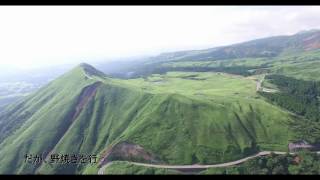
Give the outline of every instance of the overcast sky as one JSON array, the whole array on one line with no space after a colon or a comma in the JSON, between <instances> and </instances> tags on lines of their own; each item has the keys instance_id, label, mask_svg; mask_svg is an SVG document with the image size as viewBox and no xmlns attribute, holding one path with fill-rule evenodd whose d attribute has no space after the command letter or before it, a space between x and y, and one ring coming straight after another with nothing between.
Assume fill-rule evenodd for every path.
<instances>
[{"instance_id":1,"label":"overcast sky","mask_svg":"<svg viewBox=\"0 0 320 180\"><path fill-rule=\"evenodd\" d=\"M113 6L24 6L17 7L1 6L0 10L0 67L15 66L26 68L66 63L89 62L104 59L145 55L153 55L163 52L190 49L199 49L231 44L258 38L276 35L290 35L302 30L315 29L320 29L320 6L283 6L279 7L271 6L267 7L257 6L240 7L232 6L157 6L127 6L123 7Z\"/></svg>"}]
</instances>

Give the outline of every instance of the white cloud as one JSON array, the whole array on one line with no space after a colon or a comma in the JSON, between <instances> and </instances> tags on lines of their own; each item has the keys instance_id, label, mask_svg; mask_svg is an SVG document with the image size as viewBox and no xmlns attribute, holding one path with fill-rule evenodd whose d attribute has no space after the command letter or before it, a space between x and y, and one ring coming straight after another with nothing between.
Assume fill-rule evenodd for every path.
<instances>
[{"instance_id":1,"label":"white cloud","mask_svg":"<svg viewBox=\"0 0 320 180\"><path fill-rule=\"evenodd\" d=\"M181 7L177 6L170 7L166 6L155 7L145 6L122 7L114 6L41 6L11 7L5 6L0 8L0 66L9 65L14 65L22 67L42 66L69 62L70 63L85 61L89 62L93 59L98 59L159 53L160 52L196 48L196 49L223 45L272 35L291 34L304 29L319 28L320 7L299 7L295 6L289 7L239 7L231 6L225 7L219 6L215 7L209 6L185 6Z\"/></svg>"}]
</instances>

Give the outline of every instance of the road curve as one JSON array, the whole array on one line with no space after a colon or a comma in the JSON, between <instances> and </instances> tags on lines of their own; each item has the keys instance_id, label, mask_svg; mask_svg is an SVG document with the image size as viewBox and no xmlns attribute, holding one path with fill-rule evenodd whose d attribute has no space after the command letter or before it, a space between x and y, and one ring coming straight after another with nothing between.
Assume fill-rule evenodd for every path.
<instances>
[{"instance_id":1,"label":"road curve","mask_svg":"<svg viewBox=\"0 0 320 180\"><path fill-rule=\"evenodd\" d=\"M140 166L149 167L159 168L172 169L203 169L219 167L226 167L243 163L244 162L257 157L262 156L268 155L272 153L280 155L283 155L289 152L271 151L262 151L257 154L238 160L230 162L218 164L210 165L202 165L198 164L188 165L164 165L152 164L133 162L129 162L129 163ZM111 162L110 162L99 169L98 174L104 174L105 169L110 165L113 163ZM291 154L296 154L294 153L288 153ZM320 153L320 152L318 152L316 153Z\"/></svg>"}]
</instances>

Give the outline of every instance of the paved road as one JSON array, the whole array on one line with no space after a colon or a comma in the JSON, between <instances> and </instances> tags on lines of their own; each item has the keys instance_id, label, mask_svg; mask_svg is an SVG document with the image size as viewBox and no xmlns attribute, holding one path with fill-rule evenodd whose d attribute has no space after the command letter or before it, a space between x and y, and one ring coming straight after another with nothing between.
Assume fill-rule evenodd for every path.
<instances>
[{"instance_id":1,"label":"paved road","mask_svg":"<svg viewBox=\"0 0 320 180\"><path fill-rule=\"evenodd\" d=\"M287 153L288 152L272 151L262 151L257 154L238 160L230 162L218 164L210 165L201 165L197 164L191 165L166 165L148 164L144 163L130 162L132 164L140 166L149 167L159 168L174 169L186 169L184 170L191 169L203 169L219 167L226 167L243 163L244 162L257 157L262 156L268 155L272 153L280 155L283 155ZM113 163L111 162L110 162L99 169L98 174L104 174L105 169L111 164ZM296 154L294 153L289 153L292 154ZM320 152L316 152L319 153L320 155Z\"/></svg>"},{"instance_id":2,"label":"paved road","mask_svg":"<svg viewBox=\"0 0 320 180\"><path fill-rule=\"evenodd\" d=\"M98 172L99 175L103 175L105 170L108 166L112 164L112 162L109 163L100 168Z\"/></svg>"},{"instance_id":3,"label":"paved road","mask_svg":"<svg viewBox=\"0 0 320 180\"><path fill-rule=\"evenodd\" d=\"M261 80L257 80L256 87L256 91L259 91L261 88L262 81Z\"/></svg>"}]
</instances>

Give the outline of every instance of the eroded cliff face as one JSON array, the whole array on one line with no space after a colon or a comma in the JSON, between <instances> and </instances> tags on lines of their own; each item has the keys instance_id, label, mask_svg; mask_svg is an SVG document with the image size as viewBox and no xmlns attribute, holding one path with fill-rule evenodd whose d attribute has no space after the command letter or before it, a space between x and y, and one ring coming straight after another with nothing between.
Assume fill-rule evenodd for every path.
<instances>
[{"instance_id":1,"label":"eroded cliff face","mask_svg":"<svg viewBox=\"0 0 320 180\"><path fill-rule=\"evenodd\" d=\"M77 117L80 113L85 105L96 95L97 89L101 83L102 82L97 82L84 88L79 97L78 102L75 108L75 111L72 117L72 120L76 119Z\"/></svg>"}]
</instances>

